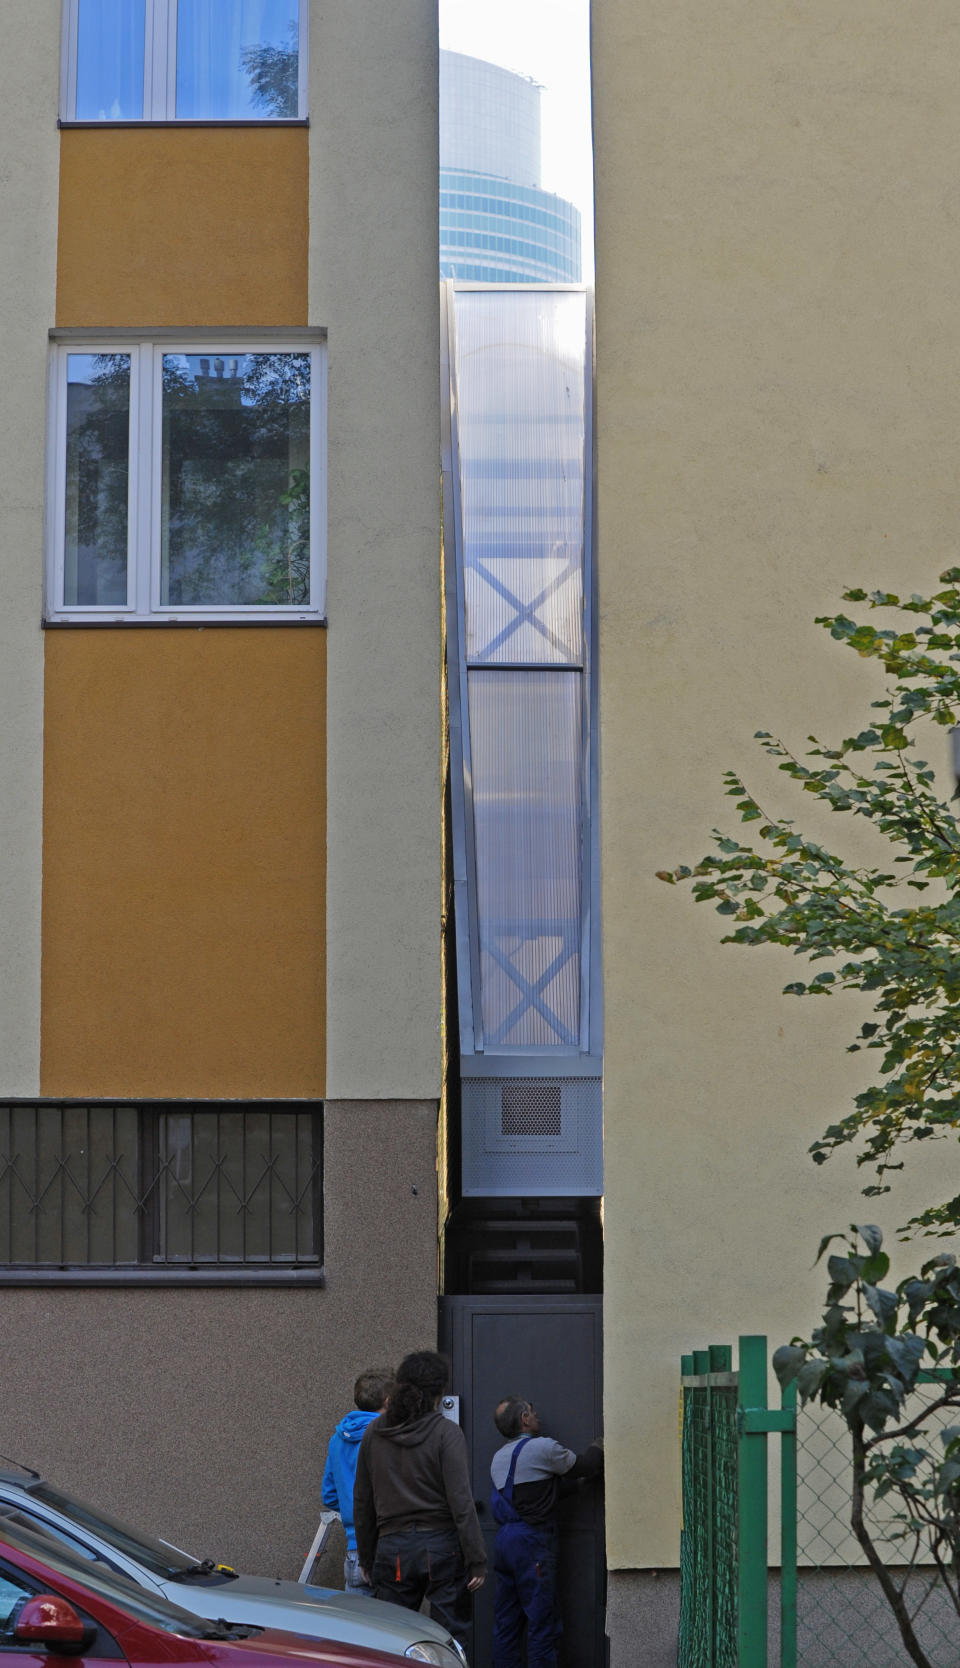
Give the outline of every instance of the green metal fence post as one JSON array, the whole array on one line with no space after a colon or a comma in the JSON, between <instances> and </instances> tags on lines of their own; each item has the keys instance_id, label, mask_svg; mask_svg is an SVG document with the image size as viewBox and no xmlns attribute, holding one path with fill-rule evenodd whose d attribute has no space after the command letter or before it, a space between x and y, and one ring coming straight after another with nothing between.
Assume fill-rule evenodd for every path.
<instances>
[{"instance_id":1,"label":"green metal fence post","mask_svg":"<svg viewBox=\"0 0 960 1668\"><path fill-rule=\"evenodd\" d=\"M712 1608L711 1621L711 1662L717 1668L722 1668L724 1657L723 1622L719 1597L719 1564L722 1532L721 1511L722 1483L719 1464L720 1450L714 1438L717 1428L717 1418L723 1413L718 1403L722 1396L722 1391L715 1401L712 1382L708 1387L708 1414L712 1445L711 1462L710 1540ZM708 1351L709 1374L729 1374L732 1369L732 1346L712 1345Z\"/></svg>"},{"instance_id":2,"label":"green metal fence post","mask_svg":"<svg viewBox=\"0 0 960 1668\"><path fill-rule=\"evenodd\" d=\"M705 1577L702 1590L707 1613L704 1619L704 1633L707 1651L703 1668L715 1668L715 1566L713 1529L715 1516L715 1492L716 1486L713 1444L712 1413L709 1385L705 1384L701 1394L705 1408L706 1456L705 1471L709 1498L700 1506L704 1516L704 1533L701 1546L705 1568ZM710 1372L709 1350L695 1350L694 1355L694 1373L705 1378Z\"/></svg>"},{"instance_id":3,"label":"green metal fence post","mask_svg":"<svg viewBox=\"0 0 960 1668\"><path fill-rule=\"evenodd\" d=\"M678 1649L678 1668L692 1668L695 1606L694 1598L695 1584L694 1568L696 1537L692 1520L693 1504L690 1478L688 1474L689 1459L691 1405L692 1389L682 1383L680 1400L681 1476L681 1530L680 1543L681 1595ZM693 1377L693 1353L681 1354L681 1379Z\"/></svg>"},{"instance_id":4,"label":"green metal fence post","mask_svg":"<svg viewBox=\"0 0 960 1668\"><path fill-rule=\"evenodd\" d=\"M781 1405L785 1412L792 1414L792 1424L781 1431L781 1523L780 1668L796 1668L797 1658L797 1443L796 1424L797 1386L795 1380L782 1392Z\"/></svg>"},{"instance_id":5,"label":"green metal fence post","mask_svg":"<svg viewBox=\"0 0 960 1668\"><path fill-rule=\"evenodd\" d=\"M738 1668L767 1668L767 1434L765 1417L751 1422L749 1413L767 1410L767 1347L765 1335L742 1335L739 1339L738 1476L739 1498L738 1643Z\"/></svg>"}]
</instances>

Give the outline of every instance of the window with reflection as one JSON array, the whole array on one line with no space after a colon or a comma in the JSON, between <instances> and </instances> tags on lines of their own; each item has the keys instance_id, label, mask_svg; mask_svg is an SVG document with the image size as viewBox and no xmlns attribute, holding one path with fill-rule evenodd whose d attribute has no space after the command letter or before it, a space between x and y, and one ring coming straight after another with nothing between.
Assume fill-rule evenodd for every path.
<instances>
[{"instance_id":1,"label":"window with reflection","mask_svg":"<svg viewBox=\"0 0 960 1668\"><path fill-rule=\"evenodd\" d=\"M55 462L47 593L48 619L134 619L157 614L220 617L320 617L323 609L325 358L322 344L242 346L226 343L174 351L150 341L115 350L108 345L58 348L52 443Z\"/></svg>"},{"instance_id":2,"label":"window with reflection","mask_svg":"<svg viewBox=\"0 0 960 1668\"><path fill-rule=\"evenodd\" d=\"M91 122L155 120L221 121L294 120L305 116L303 45L304 0L67 0L64 119Z\"/></svg>"}]
</instances>

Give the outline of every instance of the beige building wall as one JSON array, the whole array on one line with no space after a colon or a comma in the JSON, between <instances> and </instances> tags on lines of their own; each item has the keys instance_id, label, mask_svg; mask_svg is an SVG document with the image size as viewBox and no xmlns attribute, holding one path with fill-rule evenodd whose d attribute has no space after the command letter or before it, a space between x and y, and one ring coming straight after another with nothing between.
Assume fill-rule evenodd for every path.
<instances>
[{"instance_id":1,"label":"beige building wall","mask_svg":"<svg viewBox=\"0 0 960 1668\"><path fill-rule=\"evenodd\" d=\"M440 1084L440 600L437 117L437 20L434 0L367 0L363 6L314 7L311 21L309 322L329 331L329 410L327 1094L345 1100L399 1096L437 1098Z\"/></svg>"},{"instance_id":2,"label":"beige building wall","mask_svg":"<svg viewBox=\"0 0 960 1668\"><path fill-rule=\"evenodd\" d=\"M955 1154L942 1148L887 1200L862 1200L863 1176L846 1156L814 1169L806 1148L868 1079L874 1057L843 1053L861 1016L853 1000L805 1004L781 999L780 987L803 970L784 954L720 946L723 919L655 880L654 870L702 856L712 827L740 828L720 776L727 766L742 771L767 810L811 824L805 799L762 763L752 732L766 728L803 749L808 733L847 734L875 693L871 672L812 623L839 607L844 584L921 590L957 557L960 331L955 282L960 258L960 110L955 95L960 17L942 0L919 10L885 0L747 7L687 0L603 0L592 15L596 163L600 632L606 1025L606 1388L608 1560L613 1571L676 1565L679 1533L678 1367L680 1352L762 1331L774 1345L816 1323L824 1276L810 1268L820 1235L864 1218L894 1229L918 1202L957 1190L941 1176ZM823 831L839 843L845 821L834 817Z\"/></svg>"},{"instance_id":3,"label":"beige building wall","mask_svg":"<svg viewBox=\"0 0 960 1668\"><path fill-rule=\"evenodd\" d=\"M33 1287L0 1284L2 1333L31 1342L0 1384L4 1446L75 1490L190 1547L247 1568L297 1575L317 1523L327 1438L351 1403L355 1375L436 1341L437 1122L440 1075L439 505L435 5L409 0L311 10L311 128L121 128L63 131L59 308L55 314L60 0L14 0L4 9L6 232L0 255L7 333L0 431L0 703L0 1096L324 1097L324 1287ZM301 326L308 320L329 332L329 628L51 630L47 635L47 752L43 754L42 522L47 340L51 324ZM46 763L44 1082L39 1084L41 770ZM324 1075L325 1005L331 1033L331 1070Z\"/></svg>"},{"instance_id":4,"label":"beige building wall","mask_svg":"<svg viewBox=\"0 0 960 1668\"><path fill-rule=\"evenodd\" d=\"M0 326L3 416L0 426L0 762L0 1095L35 1095L39 1083L43 639L41 629L47 332L53 318L56 270L58 136L56 127L60 31L60 0L8 0L3 13L4 50L0 58L0 224L9 229L0 240Z\"/></svg>"}]
</instances>

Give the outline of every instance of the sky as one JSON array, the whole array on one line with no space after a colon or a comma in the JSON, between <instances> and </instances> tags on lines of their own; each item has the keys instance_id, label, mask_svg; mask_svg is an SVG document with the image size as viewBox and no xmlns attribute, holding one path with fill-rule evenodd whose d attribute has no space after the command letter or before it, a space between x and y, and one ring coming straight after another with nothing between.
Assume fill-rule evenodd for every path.
<instances>
[{"instance_id":1,"label":"sky","mask_svg":"<svg viewBox=\"0 0 960 1668\"><path fill-rule=\"evenodd\" d=\"M440 47L485 59L531 77L542 84L542 187L575 202L584 219L584 281L592 279L592 161L590 127L589 0L439 0Z\"/></svg>"}]
</instances>

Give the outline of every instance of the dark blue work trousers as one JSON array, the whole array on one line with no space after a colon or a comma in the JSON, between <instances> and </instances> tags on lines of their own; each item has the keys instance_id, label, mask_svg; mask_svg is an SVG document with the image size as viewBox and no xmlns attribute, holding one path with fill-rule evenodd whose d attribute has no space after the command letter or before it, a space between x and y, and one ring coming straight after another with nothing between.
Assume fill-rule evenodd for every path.
<instances>
[{"instance_id":1,"label":"dark blue work trousers","mask_svg":"<svg viewBox=\"0 0 960 1668\"><path fill-rule=\"evenodd\" d=\"M549 1526L534 1527L522 1521L502 1524L496 1535L494 1559L495 1579L493 1649L493 1668L524 1668L523 1635L526 1627L526 1668L556 1668L558 1638L561 1630L556 1599L556 1532Z\"/></svg>"}]
</instances>

